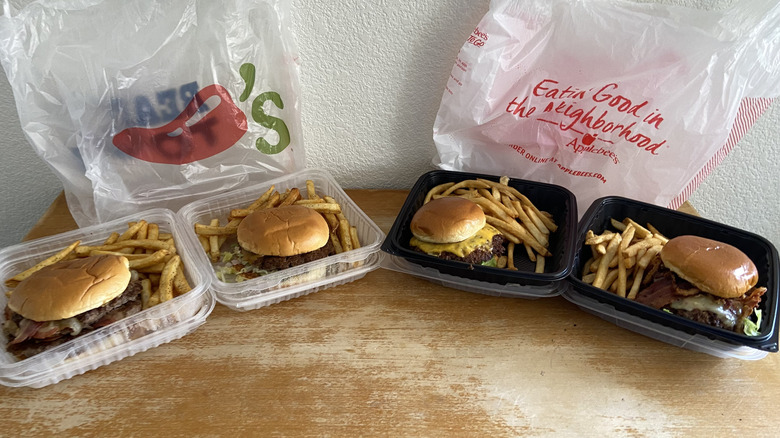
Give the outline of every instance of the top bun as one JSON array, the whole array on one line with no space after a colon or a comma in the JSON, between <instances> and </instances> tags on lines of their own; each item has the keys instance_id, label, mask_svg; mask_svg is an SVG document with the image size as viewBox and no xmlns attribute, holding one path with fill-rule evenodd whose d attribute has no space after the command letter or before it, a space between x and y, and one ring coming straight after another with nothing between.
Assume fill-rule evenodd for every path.
<instances>
[{"instance_id":1,"label":"top bun","mask_svg":"<svg viewBox=\"0 0 780 438\"><path fill-rule=\"evenodd\" d=\"M131 277L128 259L122 256L102 255L59 262L41 269L18 284L11 294L8 303L9 308L24 317L36 321L50 321L66 319L99 307L105 304L123 293L129 284Z\"/></svg>"},{"instance_id":2,"label":"top bun","mask_svg":"<svg viewBox=\"0 0 780 438\"><path fill-rule=\"evenodd\" d=\"M742 251L725 243L696 236L685 235L677 237L670 240L665 244L660 254L661 259L665 266L682 278L703 291L722 298L733 298L740 297L758 282L758 274L756 266Z\"/></svg>"},{"instance_id":3,"label":"top bun","mask_svg":"<svg viewBox=\"0 0 780 438\"><path fill-rule=\"evenodd\" d=\"M291 205L282 207L258 210L245 217L239 225L237 231L237 236L239 244L243 249L259 255L268 256L291 256L313 251L322 247L327 243L330 237L329 226L321 214L310 208L298 205Z\"/></svg>"},{"instance_id":4,"label":"top bun","mask_svg":"<svg viewBox=\"0 0 780 438\"><path fill-rule=\"evenodd\" d=\"M485 214L477 204L465 198L453 197L444 197L430 201L417 210L411 221L410 227L414 236L421 241L432 243L452 243L462 241L472 236L485 226L486 222Z\"/></svg>"}]
</instances>

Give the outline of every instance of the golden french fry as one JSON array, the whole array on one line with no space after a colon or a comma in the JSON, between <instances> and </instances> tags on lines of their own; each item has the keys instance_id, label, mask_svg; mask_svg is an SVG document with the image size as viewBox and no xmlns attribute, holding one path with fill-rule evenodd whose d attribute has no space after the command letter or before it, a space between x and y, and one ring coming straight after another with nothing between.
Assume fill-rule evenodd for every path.
<instances>
[{"instance_id":1,"label":"golden french fry","mask_svg":"<svg viewBox=\"0 0 780 438\"><path fill-rule=\"evenodd\" d=\"M605 290L609 290L612 287L616 280L618 276L618 271L616 270L610 270L607 274L601 287L601 288Z\"/></svg>"},{"instance_id":2,"label":"golden french fry","mask_svg":"<svg viewBox=\"0 0 780 438\"><path fill-rule=\"evenodd\" d=\"M538 273L544 273L545 265L545 257L541 256L537 257L536 258L536 265L535 272Z\"/></svg>"},{"instance_id":3,"label":"golden french fry","mask_svg":"<svg viewBox=\"0 0 780 438\"><path fill-rule=\"evenodd\" d=\"M104 244L111 244L115 243L118 239L120 235L118 232L112 232L110 236L104 241Z\"/></svg>"},{"instance_id":4,"label":"golden french fry","mask_svg":"<svg viewBox=\"0 0 780 438\"><path fill-rule=\"evenodd\" d=\"M630 290L626 298L633 300L635 299L641 285L644 274L644 268L639 267L635 273L633 282Z\"/></svg>"},{"instance_id":5,"label":"golden french fry","mask_svg":"<svg viewBox=\"0 0 780 438\"><path fill-rule=\"evenodd\" d=\"M529 258L532 262L536 262L536 255L533 250L528 244L524 243L523 244L526 250L527 254Z\"/></svg>"},{"instance_id":6,"label":"golden french fry","mask_svg":"<svg viewBox=\"0 0 780 438\"><path fill-rule=\"evenodd\" d=\"M642 268L646 268L649 264L652 259L660 252L664 245L659 244L648 248L642 258L637 261L637 265Z\"/></svg>"},{"instance_id":7,"label":"golden french fry","mask_svg":"<svg viewBox=\"0 0 780 438\"><path fill-rule=\"evenodd\" d=\"M618 260L617 289L617 294L622 297L626 297L626 289L627 273L624 259L622 255L618 249L618 254L616 258Z\"/></svg>"},{"instance_id":8,"label":"golden french fry","mask_svg":"<svg viewBox=\"0 0 780 438\"><path fill-rule=\"evenodd\" d=\"M307 193L307 197L310 199L314 199L318 197L316 193L315 186L312 180L306 180L305 185L306 185Z\"/></svg>"},{"instance_id":9,"label":"golden french fry","mask_svg":"<svg viewBox=\"0 0 780 438\"><path fill-rule=\"evenodd\" d=\"M638 251L657 245L661 244L661 241L653 237L648 237L641 240L636 243L632 244L625 249L625 254L628 256L637 255Z\"/></svg>"},{"instance_id":10,"label":"golden french fry","mask_svg":"<svg viewBox=\"0 0 780 438\"><path fill-rule=\"evenodd\" d=\"M284 198L280 204L280 208L282 206L293 205L296 201L300 200L301 196L300 192L298 188L294 188L290 190L290 191Z\"/></svg>"},{"instance_id":11,"label":"golden french fry","mask_svg":"<svg viewBox=\"0 0 780 438\"><path fill-rule=\"evenodd\" d=\"M339 225L338 232L341 245L345 252L349 251L353 249L352 244L350 233L350 226L349 222L345 219L339 221Z\"/></svg>"},{"instance_id":12,"label":"golden french fry","mask_svg":"<svg viewBox=\"0 0 780 438\"><path fill-rule=\"evenodd\" d=\"M24 271L10 278L6 282L6 284L13 284L16 282L20 282L28 278L34 273L45 267L49 266L62 260L80 246L81 241L77 240L63 249Z\"/></svg>"},{"instance_id":13,"label":"golden french fry","mask_svg":"<svg viewBox=\"0 0 780 438\"><path fill-rule=\"evenodd\" d=\"M152 294L151 287L151 281L148 279L142 279L141 281L142 291L141 289L142 307L143 309L147 309L151 307L151 303L150 302Z\"/></svg>"},{"instance_id":14,"label":"golden french fry","mask_svg":"<svg viewBox=\"0 0 780 438\"><path fill-rule=\"evenodd\" d=\"M278 206L281 201L281 196L278 192L274 192L268 200L259 207L259 209L261 209L274 208Z\"/></svg>"},{"instance_id":15,"label":"golden french fry","mask_svg":"<svg viewBox=\"0 0 780 438\"><path fill-rule=\"evenodd\" d=\"M502 210L507 216L514 219L516 216L512 215L517 212L512 209L507 208L503 203L501 203L499 199L494 198L492 194L486 189L479 189L478 192L483 198L489 201L493 204L495 208Z\"/></svg>"},{"instance_id":16,"label":"golden french fry","mask_svg":"<svg viewBox=\"0 0 780 438\"><path fill-rule=\"evenodd\" d=\"M529 216L527 212L523 207L519 201L513 201L512 203L518 213L518 218L525 227L534 237L540 244L546 247L548 245L548 241L547 237L539 228L539 224L535 223ZM546 232L548 230L542 225L542 226Z\"/></svg>"},{"instance_id":17,"label":"golden french fry","mask_svg":"<svg viewBox=\"0 0 780 438\"><path fill-rule=\"evenodd\" d=\"M511 194L522 202L522 204L527 206L533 209L534 213L539 216L547 229L553 232L557 230L557 226L551 218L550 216L544 214L524 195L511 186L505 185L481 178L476 180L491 187L496 187L503 193Z\"/></svg>"},{"instance_id":18,"label":"golden french fry","mask_svg":"<svg viewBox=\"0 0 780 438\"><path fill-rule=\"evenodd\" d=\"M636 230L635 233L639 238L643 239L652 236L652 233L644 227L629 218L625 218L623 222L627 227L629 224L634 225Z\"/></svg>"},{"instance_id":19,"label":"golden french fry","mask_svg":"<svg viewBox=\"0 0 780 438\"><path fill-rule=\"evenodd\" d=\"M606 249L606 253L601 257L593 284L593 286L603 288L607 275L608 266L614 256L616 255L618 247L621 241L621 237L620 234L615 234L609 243Z\"/></svg>"},{"instance_id":20,"label":"golden french fry","mask_svg":"<svg viewBox=\"0 0 780 438\"><path fill-rule=\"evenodd\" d=\"M666 237L655 228L652 224L648 223L647 222L647 226L648 230L652 233L652 236L658 239L663 243L661 244L665 244L670 240Z\"/></svg>"},{"instance_id":21,"label":"golden french fry","mask_svg":"<svg viewBox=\"0 0 780 438\"><path fill-rule=\"evenodd\" d=\"M173 298L173 282L181 262L180 256L176 255L169 260L165 265L162 271L159 282L158 290L159 298L161 303L169 300Z\"/></svg>"},{"instance_id":22,"label":"golden french fry","mask_svg":"<svg viewBox=\"0 0 780 438\"><path fill-rule=\"evenodd\" d=\"M515 244L511 242L508 244L507 253L507 269L512 270L517 270L517 269L514 264L514 252Z\"/></svg>"},{"instance_id":23,"label":"golden french fry","mask_svg":"<svg viewBox=\"0 0 780 438\"><path fill-rule=\"evenodd\" d=\"M484 182L477 180L464 180L453 185L446 189L442 194L443 196L447 196L456 190L462 188L477 188L477 189L481 188L485 189L486 188L490 188L490 185Z\"/></svg>"},{"instance_id":24,"label":"golden french fry","mask_svg":"<svg viewBox=\"0 0 780 438\"><path fill-rule=\"evenodd\" d=\"M335 214L333 213L324 213L323 216L328 224L331 231L333 231L337 229L339 225L339 221Z\"/></svg>"},{"instance_id":25,"label":"golden french fry","mask_svg":"<svg viewBox=\"0 0 780 438\"><path fill-rule=\"evenodd\" d=\"M312 209L322 214L330 213L333 214L338 214L342 212L340 204L329 203L325 203L303 204L299 204Z\"/></svg>"},{"instance_id":26,"label":"golden french fry","mask_svg":"<svg viewBox=\"0 0 780 438\"><path fill-rule=\"evenodd\" d=\"M208 237L209 241L209 253L210 259L214 262L219 260L220 252L220 246L219 237L221 236L216 235L212 235ZM209 226L215 227L219 227L219 219L212 219Z\"/></svg>"},{"instance_id":27,"label":"golden french fry","mask_svg":"<svg viewBox=\"0 0 780 438\"><path fill-rule=\"evenodd\" d=\"M207 225L201 224L196 223L194 226L196 234L205 236L209 236L216 235L218 236L235 234L237 230L237 225L228 225L224 227Z\"/></svg>"},{"instance_id":28,"label":"golden french fry","mask_svg":"<svg viewBox=\"0 0 780 438\"><path fill-rule=\"evenodd\" d=\"M357 249L361 247L357 229L355 226L351 226L350 229L350 235L353 249Z\"/></svg>"},{"instance_id":29,"label":"golden french fry","mask_svg":"<svg viewBox=\"0 0 780 438\"><path fill-rule=\"evenodd\" d=\"M499 208L495 207L494 203L482 198L476 198L472 201L479 205L505 222L522 241L528 243L538 253L544 256L551 255L547 249L539 242L524 228L516 221Z\"/></svg>"},{"instance_id":30,"label":"golden french fry","mask_svg":"<svg viewBox=\"0 0 780 438\"><path fill-rule=\"evenodd\" d=\"M586 238L585 243L587 245L596 245L601 243L608 242L613 237L614 233L610 232L605 232L599 235L595 235L592 230L588 230L586 234Z\"/></svg>"},{"instance_id":31,"label":"golden french fry","mask_svg":"<svg viewBox=\"0 0 780 438\"><path fill-rule=\"evenodd\" d=\"M178 296L190 291L192 288L185 276L184 271L183 263L182 263L174 276L173 285L175 291Z\"/></svg>"},{"instance_id":32,"label":"golden french fry","mask_svg":"<svg viewBox=\"0 0 780 438\"><path fill-rule=\"evenodd\" d=\"M162 249L155 252L149 255L144 254L145 257L140 259L135 259L129 260L129 267L132 269L138 269L143 268L154 265L163 261L165 257L169 255L169 251Z\"/></svg>"},{"instance_id":33,"label":"golden french fry","mask_svg":"<svg viewBox=\"0 0 780 438\"><path fill-rule=\"evenodd\" d=\"M456 183L452 182L447 182L449 183L444 183L436 186L429 190L427 193L423 203L428 203L435 195L439 195L443 192L451 187Z\"/></svg>"},{"instance_id":34,"label":"golden french fry","mask_svg":"<svg viewBox=\"0 0 780 438\"><path fill-rule=\"evenodd\" d=\"M249 205L246 209L253 210L258 209L262 205L267 202L267 201L271 196L274 192L276 186L272 185L263 194Z\"/></svg>"},{"instance_id":35,"label":"golden french fry","mask_svg":"<svg viewBox=\"0 0 780 438\"><path fill-rule=\"evenodd\" d=\"M590 284L594 281L596 274L594 273L589 273L587 274L582 276L582 281L586 283Z\"/></svg>"},{"instance_id":36,"label":"golden french fry","mask_svg":"<svg viewBox=\"0 0 780 438\"><path fill-rule=\"evenodd\" d=\"M117 241L121 241L128 240L134 238L140 229L147 223L144 219L129 226L127 230L120 235Z\"/></svg>"},{"instance_id":37,"label":"golden french fry","mask_svg":"<svg viewBox=\"0 0 780 438\"><path fill-rule=\"evenodd\" d=\"M497 267L500 268L506 268L508 259L507 256L500 256L497 261Z\"/></svg>"},{"instance_id":38,"label":"golden french fry","mask_svg":"<svg viewBox=\"0 0 780 438\"><path fill-rule=\"evenodd\" d=\"M524 243L519 237L515 235L510 224L500 219L496 218L492 216L486 216L486 222L501 231L503 236L508 240L513 243L517 244Z\"/></svg>"},{"instance_id":39,"label":"golden french fry","mask_svg":"<svg viewBox=\"0 0 780 438\"><path fill-rule=\"evenodd\" d=\"M623 223L613 218L611 218L610 221L611 225L619 231L622 232L625 230L626 225Z\"/></svg>"},{"instance_id":40,"label":"golden french fry","mask_svg":"<svg viewBox=\"0 0 780 438\"><path fill-rule=\"evenodd\" d=\"M338 233L334 228L332 231L331 229L331 240L337 254L345 252L341 244Z\"/></svg>"},{"instance_id":41,"label":"golden french fry","mask_svg":"<svg viewBox=\"0 0 780 438\"><path fill-rule=\"evenodd\" d=\"M74 250L77 255L82 256L89 254L92 250L105 250L112 251L126 249L142 248L158 250L165 249L171 252L175 252L175 247L171 245L168 241L154 240L145 239L141 240L130 239L130 240L121 241L110 245L86 246L77 246Z\"/></svg>"}]
</instances>

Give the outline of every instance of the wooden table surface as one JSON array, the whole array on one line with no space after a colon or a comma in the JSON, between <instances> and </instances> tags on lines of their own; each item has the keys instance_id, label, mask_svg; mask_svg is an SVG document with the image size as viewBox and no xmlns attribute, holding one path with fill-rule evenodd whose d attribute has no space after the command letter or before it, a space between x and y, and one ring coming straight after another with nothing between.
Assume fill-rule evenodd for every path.
<instances>
[{"instance_id":1,"label":"wooden table surface","mask_svg":"<svg viewBox=\"0 0 780 438\"><path fill-rule=\"evenodd\" d=\"M494 297L448 289L405 274L379 269L357 281L242 314L218 304L203 326L181 339L41 389L0 387L0 436L221 436L580 436L735 436L739 437L778 436L780 423L780 358L776 353L757 361L723 359L675 347L620 328L584 312L561 297L530 300ZM406 196L406 191L348 190L348 194L387 233ZM61 196L29 234L30 239L75 228Z\"/></svg>"}]
</instances>

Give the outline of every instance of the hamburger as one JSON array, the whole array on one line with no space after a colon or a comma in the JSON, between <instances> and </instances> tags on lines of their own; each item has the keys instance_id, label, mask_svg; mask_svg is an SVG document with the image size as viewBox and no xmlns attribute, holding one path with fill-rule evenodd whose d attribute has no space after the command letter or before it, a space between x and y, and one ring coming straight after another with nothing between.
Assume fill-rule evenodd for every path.
<instances>
[{"instance_id":1,"label":"hamburger","mask_svg":"<svg viewBox=\"0 0 780 438\"><path fill-rule=\"evenodd\" d=\"M222 279L241 281L324 258L336 253L335 248L330 239L331 234L328 224L320 213L308 207L297 205L291 205L282 207L258 210L251 213L242 220L237 229L237 242L223 255L224 267L219 274Z\"/></svg>"},{"instance_id":2,"label":"hamburger","mask_svg":"<svg viewBox=\"0 0 780 438\"><path fill-rule=\"evenodd\" d=\"M142 308L141 296L142 284L131 271L127 257L110 255L101 255L59 262L43 268L18 284L11 292L5 311L4 331L8 339L7 350L20 359L25 359L74 338L139 312Z\"/></svg>"},{"instance_id":3,"label":"hamburger","mask_svg":"<svg viewBox=\"0 0 780 438\"><path fill-rule=\"evenodd\" d=\"M657 309L661 309L697 322L739 333L757 334L757 324L750 319L767 289L763 287L757 287L758 277L757 268L747 255L735 247L725 243L696 236L685 235L674 238L668 241L653 262L650 272L652 283L637 294L636 301Z\"/></svg>"},{"instance_id":4,"label":"hamburger","mask_svg":"<svg viewBox=\"0 0 780 438\"><path fill-rule=\"evenodd\" d=\"M504 239L500 231L486 222L485 214L479 206L468 199L456 197L444 197L430 201L417 210L412 218L410 225L413 236L410 241L410 246L416 250L442 259L459 261L475 265L496 266L497 258L505 253Z\"/></svg>"}]
</instances>

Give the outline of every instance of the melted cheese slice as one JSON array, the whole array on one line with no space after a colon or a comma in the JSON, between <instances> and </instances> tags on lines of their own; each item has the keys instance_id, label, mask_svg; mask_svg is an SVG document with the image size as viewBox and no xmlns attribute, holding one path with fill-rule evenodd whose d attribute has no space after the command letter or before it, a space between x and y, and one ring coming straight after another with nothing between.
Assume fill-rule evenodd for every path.
<instances>
[{"instance_id":1,"label":"melted cheese slice","mask_svg":"<svg viewBox=\"0 0 780 438\"><path fill-rule=\"evenodd\" d=\"M431 255L437 256L444 252L448 252L454 254L459 257L464 257L478 248L484 246L491 245L493 237L501 232L487 223L484 227L471 237L460 242L448 243L441 244L424 242L414 237L410 240L410 246L418 248L424 252Z\"/></svg>"},{"instance_id":2,"label":"melted cheese slice","mask_svg":"<svg viewBox=\"0 0 780 438\"><path fill-rule=\"evenodd\" d=\"M732 328L737 324L736 317L733 313L725 311L722 304L708 295L701 294L670 303L669 307L676 309L688 311L699 310L708 311L714 313L721 321L725 327Z\"/></svg>"}]
</instances>

